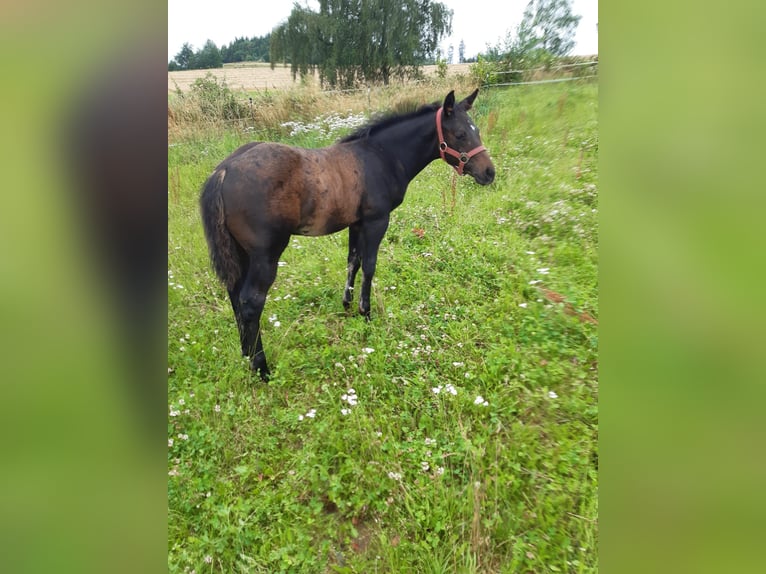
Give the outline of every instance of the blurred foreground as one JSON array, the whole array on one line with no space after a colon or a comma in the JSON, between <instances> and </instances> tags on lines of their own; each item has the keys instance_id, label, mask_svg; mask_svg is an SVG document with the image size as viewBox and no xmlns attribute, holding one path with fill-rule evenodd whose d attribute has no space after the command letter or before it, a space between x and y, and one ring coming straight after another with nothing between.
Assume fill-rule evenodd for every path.
<instances>
[{"instance_id":1,"label":"blurred foreground","mask_svg":"<svg viewBox=\"0 0 766 574\"><path fill-rule=\"evenodd\" d=\"M164 425L165 301L166 154L164 114L166 105L164 47L166 24L165 6L142 1L128 10L118 2L77 1L68 4L43 2L4 7L0 35L0 55L6 80L2 91L4 184L0 221L2 276L0 291L3 429L3 469L0 475L0 552L5 572L152 572L164 569L165 537Z\"/></svg>"}]
</instances>

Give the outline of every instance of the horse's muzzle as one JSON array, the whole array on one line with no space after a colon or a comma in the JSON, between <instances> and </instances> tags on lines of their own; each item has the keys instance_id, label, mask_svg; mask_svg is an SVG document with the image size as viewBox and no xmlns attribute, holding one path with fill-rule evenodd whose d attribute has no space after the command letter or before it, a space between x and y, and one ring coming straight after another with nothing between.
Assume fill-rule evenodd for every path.
<instances>
[{"instance_id":1,"label":"horse's muzzle","mask_svg":"<svg viewBox=\"0 0 766 574\"><path fill-rule=\"evenodd\" d=\"M491 163L484 168L480 168L475 171L473 170L467 170L473 177L476 182L481 185L487 185L491 184L494 180L495 176L495 168Z\"/></svg>"}]
</instances>

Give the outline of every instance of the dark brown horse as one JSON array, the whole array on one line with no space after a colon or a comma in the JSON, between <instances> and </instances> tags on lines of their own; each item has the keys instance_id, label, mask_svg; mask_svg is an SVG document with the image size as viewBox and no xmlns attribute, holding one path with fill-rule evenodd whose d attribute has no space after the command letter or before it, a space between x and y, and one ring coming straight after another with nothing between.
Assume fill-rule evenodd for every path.
<instances>
[{"instance_id":1,"label":"dark brown horse","mask_svg":"<svg viewBox=\"0 0 766 574\"><path fill-rule=\"evenodd\" d=\"M200 201L202 219L214 270L227 288L239 330L243 356L250 357L252 369L267 380L269 372L260 334L260 320L268 291L276 277L279 259L293 234L320 236L349 228L348 274L342 303L347 310L352 302L355 278L361 265L364 274L358 310L365 318L370 318L370 292L380 243L388 227L390 212L401 204L410 181L431 162L440 157L462 174L467 172L481 185L491 184L496 171L480 139L479 132L467 114L477 95L477 90L458 104L452 91L441 105L427 105L410 114L390 116L373 122L331 146L319 149L303 149L275 143L255 142L243 145L217 166L204 185Z\"/></svg>"}]
</instances>

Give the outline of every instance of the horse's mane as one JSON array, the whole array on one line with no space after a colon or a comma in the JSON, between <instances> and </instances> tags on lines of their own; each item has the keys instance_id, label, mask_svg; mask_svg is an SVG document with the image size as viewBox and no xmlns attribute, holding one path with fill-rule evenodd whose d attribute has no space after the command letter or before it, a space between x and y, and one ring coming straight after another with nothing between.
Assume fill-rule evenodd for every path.
<instances>
[{"instance_id":1,"label":"horse's mane","mask_svg":"<svg viewBox=\"0 0 766 574\"><path fill-rule=\"evenodd\" d=\"M369 137L375 132L399 123L430 113L435 113L439 106L438 101L437 103L427 104L413 111L403 113L399 112L391 112L384 114L375 116L367 123L348 135L339 140L339 143L351 142ZM412 107L412 104L397 105L397 109L406 109L406 107Z\"/></svg>"}]
</instances>

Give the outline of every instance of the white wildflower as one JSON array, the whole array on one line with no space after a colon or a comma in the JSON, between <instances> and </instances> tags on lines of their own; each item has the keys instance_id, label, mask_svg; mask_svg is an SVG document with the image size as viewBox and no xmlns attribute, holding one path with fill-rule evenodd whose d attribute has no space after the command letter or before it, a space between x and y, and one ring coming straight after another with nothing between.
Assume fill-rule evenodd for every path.
<instances>
[{"instance_id":1,"label":"white wildflower","mask_svg":"<svg viewBox=\"0 0 766 574\"><path fill-rule=\"evenodd\" d=\"M552 399L554 399L558 398L558 395L553 391L549 391L548 393L548 397Z\"/></svg>"},{"instance_id":2,"label":"white wildflower","mask_svg":"<svg viewBox=\"0 0 766 574\"><path fill-rule=\"evenodd\" d=\"M488 401L487 401L480 395L479 395L475 398L474 403L475 405L488 406Z\"/></svg>"},{"instance_id":3,"label":"white wildflower","mask_svg":"<svg viewBox=\"0 0 766 574\"><path fill-rule=\"evenodd\" d=\"M347 393L345 393L341 396L341 400L347 402L351 406L356 406L358 397L354 388L349 388Z\"/></svg>"},{"instance_id":4,"label":"white wildflower","mask_svg":"<svg viewBox=\"0 0 766 574\"><path fill-rule=\"evenodd\" d=\"M361 350L366 354L370 354L373 353L375 349L374 348L366 347Z\"/></svg>"}]
</instances>

